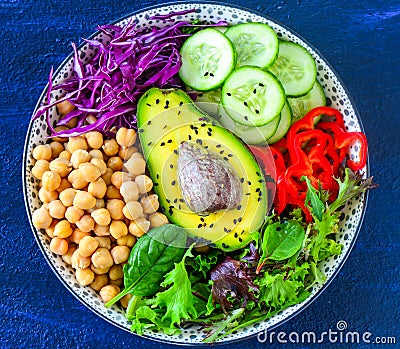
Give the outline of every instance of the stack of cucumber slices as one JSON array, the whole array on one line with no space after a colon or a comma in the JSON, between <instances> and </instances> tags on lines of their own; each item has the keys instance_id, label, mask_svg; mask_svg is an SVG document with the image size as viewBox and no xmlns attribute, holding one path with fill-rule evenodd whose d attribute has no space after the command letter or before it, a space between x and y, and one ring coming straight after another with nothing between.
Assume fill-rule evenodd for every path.
<instances>
[{"instance_id":1,"label":"stack of cucumber slices","mask_svg":"<svg viewBox=\"0 0 400 349\"><path fill-rule=\"evenodd\" d=\"M273 29L266 24L253 22L235 25L227 28L210 28L197 32L186 40L181 49L182 64L179 75L188 88L198 92L196 102L201 109L217 119L225 127L249 144L273 143L285 136L292 123L302 117L314 107L325 105L325 97L323 89L316 79L317 71L315 61L307 49L297 43L279 40Z\"/></svg>"}]
</instances>

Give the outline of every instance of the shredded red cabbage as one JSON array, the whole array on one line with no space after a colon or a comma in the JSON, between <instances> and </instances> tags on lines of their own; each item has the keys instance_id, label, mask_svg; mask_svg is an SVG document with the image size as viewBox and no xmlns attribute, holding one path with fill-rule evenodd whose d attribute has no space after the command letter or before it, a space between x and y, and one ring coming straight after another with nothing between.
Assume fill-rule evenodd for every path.
<instances>
[{"instance_id":1,"label":"shredded red cabbage","mask_svg":"<svg viewBox=\"0 0 400 349\"><path fill-rule=\"evenodd\" d=\"M162 88L174 87L185 88L183 83L177 75L181 65L179 50L186 38L192 34L194 30L183 30L184 28L193 27L226 26L226 22L201 25L183 21L176 22L171 18L196 11L192 9L163 15L157 15L150 18L173 23L161 28L154 26L150 28L138 28L135 21L131 20L123 27L110 24L97 27L111 40L107 43L92 39L82 39L97 50L94 56L84 65L81 60L76 45L72 43L74 53L73 62L73 77L54 87L52 83L53 68L50 72L48 88L46 98L46 104L40 107L33 116L33 121L45 113L47 123L54 136L69 137L96 130L108 135L120 127L136 128L136 106L138 100L146 90L154 86ZM75 106L74 110L64 116L58 121L57 126L65 125L72 119L77 118L77 126L71 129L56 132L50 123L49 110L66 99ZM66 92L65 96L51 103L51 93L56 90L61 90ZM85 120L89 115L94 116L96 121L90 124Z\"/></svg>"}]
</instances>

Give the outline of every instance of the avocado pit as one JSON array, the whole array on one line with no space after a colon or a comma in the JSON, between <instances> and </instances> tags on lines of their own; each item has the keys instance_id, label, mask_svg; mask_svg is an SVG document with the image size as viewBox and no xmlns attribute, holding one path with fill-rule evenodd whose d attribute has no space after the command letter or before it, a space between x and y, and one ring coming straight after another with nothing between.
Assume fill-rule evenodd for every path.
<instances>
[{"instance_id":1,"label":"avocado pit","mask_svg":"<svg viewBox=\"0 0 400 349\"><path fill-rule=\"evenodd\" d=\"M187 205L193 212L204 215L223 210L229 210L238 206L241 200L242 193L242 189L239 177L228 161L224 159L218 154L192 142L182 142L178 148L178 180L180 189L184 200Z\"/></svg>"}]
</instances>

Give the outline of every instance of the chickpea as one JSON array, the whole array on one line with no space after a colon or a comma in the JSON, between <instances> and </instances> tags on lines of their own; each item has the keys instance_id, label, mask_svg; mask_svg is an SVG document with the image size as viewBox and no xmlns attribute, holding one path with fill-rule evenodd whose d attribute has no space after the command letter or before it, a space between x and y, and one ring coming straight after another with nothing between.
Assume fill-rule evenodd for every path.
<instances>
[{"instance_id":1,"label":"chickpea","mask_svg":"<svg viewBox=\"0 0 400 349\"><path fill-rule=\"evenodd\" d=\"M68 179L70 183L71 183L73 188L78 189L82 189L86 187L88 183L82 171L78 170L74 170L69 174Z\"/></svg>"},{"instance_id":2,"label":"chickpea","mask_svg":"<svg viewBox=\"0 0 400 349\"><path fill-rule=\"evenodd\" d=\"M90 257L98 247L99 245L98 241L93 237L89 236L85 236L80 240L79 245L79 254L84 257Z\"/></svg>"},{"instance_id":3,"label":"chickpea","mask_svg":"<svg viewBox=\"0 0 400 349\"><path fill-rule=\"evenodd\" d=\"M57 237L64 238L70 237L71 236L73 231L70 224L67 220L61 220L61 221L57 223L54 229L53 235Z\"/></svg>"},{"instance_id":4,"label":"chickpea","mask_svg":"<svg viewBox=\"0 0 400 349\"><path fill-rule=\"evenodd\" d=\"M75 109L74 105L70 102L69 103L68 99L57 104L57 108L60 114L65 115L69 113Z\"/></svg>"},{"instance_id":5,"label":"chickpea","mask_svg":"<svg viewBox=\"0 0 400 349\"><path fill-rule=\"evenodd\" d=\"M98 179L101 175L101 173L98 167L91 163L83 163L79 165L79 172L80 170L82 174L84 178L85 178L87 182L93 182Z\"/></svg>"},{"instance_id":6,"label":"chickpea","mask_svg":"<svg viewBox=\"0 0 400 349\"><path fill-rule=\"evenodd\" d=\"M107 187L106 195L105 195L107 199L122 199L122 195L120 193L119 189L114 186L115 185L111 185Z\"/></svg>"},{"instance_id":7,"label":"chickpea","mask_svg":"<svg viewBox=\"0 0 400 349\"><path fill-rule=\"evenodd\" d=\"M45 229L45 231L48 237L53 238L54 236L54 230L55 226L58 222L58 220L53 219L52 223L51 224L48 228Z\"/></svg>"},{"instance_id":8,"label":"chickpea","mask_svg":"<svg viewBox=\"0 0 400 349\"><path fill-rule=\"evenodd\" d=\"M33 212L32 217L32 222L35 227L39 229L44 229L49 228L52 222L52 218L49 213L47 209L43 206L41 206L41 207Z\"/></svg>"},{"instance_id":9,"label":"chickpea","mask_svg":"<svg viewBox=\"0 0 400 349\"><path fill-rule=\"evenodd\" d=\"M135 220L143 215L143 209L141 205L138 201L131 201L127 203L126 204L122 210L123 214L127 219L131 220Z\"/></svg>"},{"instance_id":10,"label":"chickpea","mask_svg":"<svg viewBox=\"0 0 400 349\"><path fill-rule=\"evenodd\" d=\"M77 282L82 286L86 286L90 284L94 281L95 276L93 272L90 268L86 268L84 269L77 269L75 274Z\"/></svg>"},{"instance_id":11,"label":"chickpea","mask_svg":"<svg viewBox=\"0 0 400 349\"><path fill-rule=\"evenodd\" d=\"M136 182L139 192L139 194L144 194L150 191L153 187L153 183L151 179L151 178L146 175L138 175L135 179L135 184Z\"/></svg>"},{"instance_id":12,"label":"chickpea","mask_svg":"<svg viewBox=\"0 0 400 349\"><path fill-rule=\"evenodd\" d=\"M126 181L121 184L120 188L120 192L126 202L133 201L137 201L139 198L139 191L137 185L134 181Z\"/></svg>"},{"instance_id":13,"label":"chickpea","mask_svg":"<svg viewBox=\"0 0 400 349\"><path fill-rule=\"evenodd\" d=\"M100 237L109 236L110 234L109 226L107 225L103 226L103 225L96 224L94 227L94 233L98 236Z\"/></svg>"},{"instance_id":14,"label":"chickpea","mask_svg":"<svg viewBox=\"0 0 400 349\"><path fill-rule=\"evenodd\" d=\"M93 272L97 275L103 275L108 273L110 268L100 268L96 267L92 264L90 267Z\"/></svg>"},{"instance_id":15,"label":"chickpea","mask_svg":"<svg viewBox=\"0 0 400 349\"><path fill-rule=\"evenodd\" d=\"M77 208L73 206L69 206L71 207L66 208L65 215L65 217L68 221L69 222L73 224L80 220L84 213L84 210Z\"/></svg>"},{"instance_id":16,"label":"chickpea","mask_svg":"<svg viewBox=\"0 0 400 349\"><path fill-rule=\"evenodd\" d=\"M101 289L99 293L104 303L108 302L109 301L114 298L114 297L120 293L120 288L116 285L107 285L102 288Z\"/></svg>"},{"instance_id":17,"label":"chickpea","mask_svg":"<svg viewBox=\"0 0 400 349\"><path fill-rule=\"evenodd\" d=\"M134 221L131 221L129 227L129 232L133 235L137 237L141 237L142 236L149 230L150 226L150 222L148 221L143 217L141 217Z\"/></svg>"},{"instance_id":18,"label":"chickpea","mask_svg":"<svg viewBox=\"0 0 400 349\"><path fill-rule=\"evenodd\" d=\"M107 208L109 212L112 219L119 220L123 219L123 209L124 205L125 205L123 201L119 199L112 199L107 201Z\"/></svg>"},{"instance_id":19,"label":"chickpea","mask_svg":"<svg viewBox=\"0 0 400 349\"><path fill-rule=\"evenodd\" d=\"M137 158L144 159L144 157L142 153L138 151L134 153L131 155L131 158Z\"/></svg>"},{"instance_id":20,"label":"chickpea","mask_svg":"<svg viewBox=\"0 0 400 349\"><path fill-rule=\"evenodd\" d=\"M99 159L104 160L104 157L102 152L100 152L102 151L97 149L93 149L89 151L89 154L93 160L95 158Z\"/></svg>"},{"instance_id":21,"label":"chickpea","mask_svg":"<svg viewBox=\"0 0 400 349\"><path fill-rule=\"evenodd\" d=\"M56 136L58 137L52 137L52 140L55 141L62 143L67 142L68 140L68 138L64 137L60 137ZM64 126L58 126L54 128L54 129L56 133L63 131L68 130L68 127Z\"/></svg>"},{"instance_id":22,"label":"chickpea","mask_svg":"<svg viewBox=\"0 0 400 349\"><path fill-rule=\"evenodd\" d=\"M86 139L90 147L94 149L100 149L103 144L103 136L100 132L96 131L85 133Z\"/></svg>"},{"instance_id":23,"label":"chickpea","mask_svg":"<svg viewBox=\"0 0 400 349\"><path fill-rule=\"evenodd\" d=\"M47 171L43 173L42 178L42 185L45 190L51 191L55 190L59 187L61 183L61 179L60 175L56 172L52 171Z\"/></svg>"},{"instance_id":24,"label":"chickpea","mask_svg":"<svg viewBox=\"0 0 400 349\"><path fill-rule=\"evenodd\" d=\"M76 246L74 245L70 245L68 249L67 253L62 256L62 260L66 263L70 265L73 263L71 261L73 253L76 251Z\"/></svg>"},{"instance_id":25,"label":"chickpea","mask_svg":"<svg viewBox=\"0 0 400 349\"><path fill-rule=\"evenodd\" d=\"M155 212L159 209L159 205L158 196L157 194L152 194L148 196L145 196L140 200L144 213L149 214L151 214Z\"/></svg>"},{"instance_id":26,"label":"chickpea","mask_svg":"<svg viewBox=\"0 0 400 349\"><path fill-rule=\"evenodd\" d=\"M91 260L89 257L85 257L81 255L78 247L73 253L71 257L71 264L74 269L84 269L89 267L91 262Z\"/></svg>"},{"instance_id":27,"label":"chickpea","mask_svg":"<svg viewBox=\"0 0 400 349\"><path fill-rule=\"evenodd\" d=\"M121 170L123 166L123 162L121 158L118 156L112 156L114 157L110 157L107 162L107 167L110 168L114 171L119 171Z\"/></svg>"},{"instance_id":28,"label":"chickpea","mask_svg":"<svg viewBox=\"0 0 400 349\"><path fill-rule=\"evenodd\" d=\"M73 201L77 192L77 190L73 188L68 188L59 193L59 198L62 203L65 207L68 207L73 205Z\"/></svg>"},{"instance_id":29,"label":"chickpea","mask_svg":"<svg viewBox=\"0 0 400 349\"><path fill-rule=\"evenodd\" d=\"M72 155L71 154L68 150L65 150L61 152L58 157L60 158L64 158L68 160L70 160Z\"/></svg>"},{"instance_id":30,"label":"chickpea","mask_svg":"<svg viewBox=\"0 0 400 349\"><path fill-rule=\"evenodd\" d=\"M46 144L44 145L39 145L34 148L32 152L32 155L34 159L39 160L45 160L50 161L52 156L52 151L50 145Z\"/></svg>"},{"instance_id":31,"label":"chickpea","mask_svg":"<svg viewBox=\"0 0 400 349\"><path fill-rule=\"evenodd\" d=\"M88 192L92 195L97 198L103 198L105 195L107 190L107 186L103 179L100 177L95 181L89 184L88 188Z\"/></svg>"},{"instance_id":32,"label":"chickpea","mask_svg":"<svg viewBox=\"0 0 400 349\"><path fill-rule=\"evenodd\" d=\"M102 176L103 175L107 172L107 166L103 159L96 158L92 158L90 162L98 168Z\"/></svg>"},{"instance_id":33,"label":"chickpea","mask_svg":"<svg viewBox=\"0 0 400 349\"><path fill-rule=\"evenodd\" d=\"M167 218L164 214L157 212L155 212L149 216L149 219L151 228L152 228L164 225L168 223L168 219Z\"/></svg>"},{"instance_id":34,"label":"chickpea","mask_svg":"<svg viewBox=\"0 0 400 349\"><path fill-rule=\"evenodd\" d=\"M121 277L120 279L114 280L110 280L109 283L111 285L115 285L119 287L121 287L123 284L123 280Z\"/></svg>"},{"instance_id":35,"label":"chickpea","mask_svg":"<svg viewBox=\"0 0 400 349\"><path fill-rule=\"evenodd\" d=\"M125 235L117 239L117 245L120 246L126 246L130 248L131 248L135 245L136 241L136 237L130 234Z\"/></svg>"},{"instance_id":36,"label":"chickpea","mask_svg":"<svg viewBox=\"0 0 400 349\"><path fill-rule=\"evenodd\" d=\"M65 177L70 173L72 169L70 161L66 159L62 158L58 158L56 159L51 161L49 165L50 170L58 173L61 177Z\"/></svg>"},{"instance_id":37,"label":"chickpea","mask_svg":"<svg viewBox=\"0 0 400 349\"><path fill-rule=\"evenodd\" d=\"M113 257L115 265L116 264L120 264L126 262L128 259L130 251L131 252L128 246L115 246L111 251L111 256Z\"/></svg>"},{"instance_id":38,"label":"chickpea","mask_svg":"<svg viewBox=\"0 0 400 349\"><path fill-rule=\"evenodd\" d=\"M78 122L78 120L75 116L75 118L72 118L71 121L70 119L66 125L67 127L71 129L72 128L76 127Z\"/></svg>"},{"instance_id":39,"label":"chickpea","mask_svg":"<svg viewBox=\"0 0 400 349\"><path fill-rule=\"evenodd\" d=\"M120 147L118 154L123 160L127 160L131 158L132 155L136 152L138 152L138 148L132 146L132 147L127 148L123 147Z\"/></svg>"},{"instance_id":40,"label":"chickpea","mask_svg":"<svg viewBox=\"0 0 400 349\"><path fill-rule=\"evenodd\" d=\"M107 185L107 186L111 185L111 179L113 172L111 169L107 168L105 173L102 175L102 179L104 180Z\"/></svg>"},{"instance_id":41,"label":"chickpea","mask_svg":"<svg viewBox=\"0 0 400 349\"><path fill-rule=\"evenodd\" d=\"M124 182L129 181L131 177L129 173L118 171L116 172L114 172L111 177L111 182L115 187L119 189Z\"/></svg>"},{"instance_id":42,"label":"chickpea","mask_svg":"<svg viewBox=\"0 0 400 349\"><path fill-rule=\"evenodd\" d=\"M82 238L86 236L90 236L90 233L88 232L84 232L79 229L80 228L75 228L71 236L70 235L70 239L73 243L78 244Z\"/></svg>"},{"instance_id":43,"label":"chickpea","mask_svg":"<svg viewBox=\"0 0 400 349\"><path fill-rule=\"evenodd\" d=\"M48 205L48 209L50 216L57 219L63 219L66 211L66 208L62 203L60 200L53 200L55 201L51 201Z\"/></svg>"},{"instance_id":44,"label":"chickpea","mask_svg":"<svg viewBox=\"0 0 400 349\"><path fill-rule=\"evenodd\" d=\"M96 204L94 208L96 209L100 208L104 208L105 207L105 203L104 199L101 198L97 198L96 200Z\"/></svg>"},{"instance_id":45,"label":"chickpea","mask_svg":"<svg viewBox=\"0 0 400 349\"><path fill-rule=\"evenodd\" d=\"M107 156L112 156L118 153L119 149L119 146L115 139L112 139L104 141L104 146L103 144L102 148L104 152Z\"/></svg>"},{"instance_id":46,"label":"chickpea","mask_svg":"<svg viewBox=\"0 0 400 349\"><path fill-rule=\"evenodd\" d=\"M92 262L95 268L109 268L114 264L113 259L108 249L100 247L92 254L91 259Z\"/></svg>"},{"instance_id":47,"label":"chickpea","mask_svg":"<svg viewBox=\"0 0 400 349\"><path fill-rule=\"evenodd\" d=\"M83 215L80 220L75 223L76 225L81 231L85 232L89 232L94 229L95 222L93 218L89 215Z\"/></svg>"},{"instance_id":48,"label":"chickpea","mask_svg":"<svg viewBox=\"0 0 400 349\"><path fill-rule=\"evenodd\" d=\"M109 272L109 276L110 280L115 280L120 279L124 277L122 266L123 265L117 264L119 265L114 265L110 268Z\"/></svg>"},{"instance_id":49,"label":"chickpea","mask_svg":"<svg viewBox=\"0 0 400 349\"><path fill-rule=\"evenodd\" d=\"M91 115L90 115L86 117L85 122L85 123L89 125L94 123L98 120L97 119L95 116Z\"/></svg>"},{"instance_id":50,"label":"chickpea","mask_svg":"<svg viewBox=\"0 0 400 349\"><path fill-rule=\"evenodd\" d=\"M55 237L51 240L50 245L50 251L58 255L63 255L67 253L68 251L68 244L67 240L57 237Z\"/></svg>"},{"instance_id":51,"label":"chickpea","mask_svg":"<svg viewBox=\"0 0 400 349\"><path fill-rule=\"evenodd\" d=\"M39 194L39 199L44 203L48 203L54 200L57 200L58 196L58 192L56 191L48 191L43 188L40 188L39 191L38 196Z\"/></svg>"},{"instance_id":52,"label":"chickpea","mask_svg":"<svg viewBox=\"0 0 400 349\"><path fill-rule=\"evenodd\" d=\"M91 215L95 222L100 225L106 225L110 224L111 220L110 214L108 210L104 208L100 208L92 212Z\"/></svg>"},{"instance_id":53,"label":"chickpea","mask_svg":"<svg viewBox=\"0 0 400 349\"><path fill-rule=\"evenodd\" d=\"M83 163L89 162L91 159L91 157L87 151L88 150L78 149L72 153L71 158L70 160L72 165L75 169L79 168L79 165Z\"/></svg>"},{"instance_id":54,"label":"chickpea","mask_svg":"<svg viewBox=\"0 0 400 349\"><path fill-rule=\"evenodd\" d=\"M60 142L54 141L50 143L50 145L52 153L52 159L53 159L57 158L62 151L64 151L64 147Z\"/></svg>"},{"instance_id":55,"label":"chickpea","mask_svg":"<svg viewBox=\"0 0 400 349\"><path fill-rule=\"evenodd\" d=\"M45 172L50 170L49 166L49 162L47 160L43 160L39 159L41 160L37 160L31 171L34 177L40 180L42 180L42 177Z\"/></svg>"},{"instance_id":56,"label":"chickpea","mask_svg":"<svg viewBox=\"0 0 400 349\"><path fill-rule=\"evenodd\" d=\"M103 247L109 250L110 248L111 250L111 239L107 236L96 236L95 239L96 239L98 243L98 247Z\"/></svg>"},{"instance_id":57,"label":"chickpea","mask_svg":"<svg viewBox=\"0 0 400 349\"><path fill-rule=\"evenodd\" d=\"M72 185L68 180L67 178L62 178L61 181L60 185L57 189L57 193L58 191L59 193L63 191L68 188L71 188L72 186Z\"/></svg>"},{"instance_id":58,"label":"chickpea","mask_svg":"<svg viewBox=\"0 0 400 349\"><path fill-rule=\"evenodd\" d=\"M107 275L96 275L93 282L90 285L91 288L98 292L99 292L101 288L102 288L108 284L108 279Z\"/></svg>"},{"instance_id":59,"label":"chickpea","mask_svg":"<svg viewBox=\"0 0 400 349\"><path fill-rule=\"evenodd\" d=\"M135 142L137 138L137 134L135 130L122 127L123 128L118 129L118 130L116 134L116 140L119 145L127 148L133 145Z\"/></svg>"},{"instance_id":60,"label":"chickpea","mask_svg":"<svg viewBox=\"0 0 400 349\"><path fill-rule=\"evenodd\" d=\"M76 207L84 210L92 208L96 205L96 200L93 195L89 193L84 191L78 190L73 200L73 205Z\"/></svg>"},{"instance_id":61,"label":"chickpea","mask_svg":"<svg viewBox=\"0 0 400 349\"><path fill-rule=\"evenodd\" d=\"M74 137L70 137L67 145L68 149L71 153L71 154L78 149L88 150L88 145L86 141L85 137L81 136L76 136Z\"/></svg>"},{"instance_id":62,"label":"chickpea","mask_svg":"<svg viewBox=\"0 0 400 349\"><path fill-rule=\"evenodd\" d=\"M122 307L126 309L128 306L130 299L134 296L131 294L126 294L125 296L121 298L120 303Z\"/></svg>"},{"instance_id":63,"label":"chickpea","mask_svg":"<svg viewBox=\"0 0 400 349\"><path fill-rule=\"evenodd\" d=\"M134 153L132 157L126 162L125 162L124 166L128 172L136 176L140 175L145 173L146 165L146 163L144 159L140 157L135 157L135 154L140 154L138 153Z\"/></svg>"},{"instance_id":64,"label":"chickpea","mask_svg":"<svg viewBox=\"0 0 400 349\"><path fill-rule=\"evenodd\" d=\"M119 239L119 238L128 234L128 229L126 225L123 221L115 220L113 220L110 225L110 233L115 239Z\"/></svg>"}]
</instances>

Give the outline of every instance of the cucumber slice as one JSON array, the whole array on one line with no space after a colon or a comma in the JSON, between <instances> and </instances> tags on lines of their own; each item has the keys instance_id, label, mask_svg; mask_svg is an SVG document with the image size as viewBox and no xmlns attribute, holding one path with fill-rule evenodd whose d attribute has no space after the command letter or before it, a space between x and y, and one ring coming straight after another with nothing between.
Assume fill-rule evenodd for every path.
<instances>
[{"instance_id":1,"label":"cucumber slice","mask_svg":"<svg viewBox=\"0 0 400 349\"><path fill-rule=\"evenodd\" d=\"M263 126L258 127L248 126L243 125L235 122L226 112L222 104L220 104L218 108L218 120L222 125L244 141L247 144L257 144L266 143L266 139L270 138L276 131L279 124L280 118L280 114L276 117L269 123Z\"/></svg>"},{"instance_id":2,"label":"cucumber slice","mask_svg":"<svg viewBox=\"0 0 400 349\"><path fill-rule=\"evenodd\" d=\"M221 100L229 116L238 123L248 126L262 126L267 124L273 120L281 111L286 100L283 87L273 74L256 67L245 66L237 69L232 72L226 80L223 86Z\"/></svg>"},{"instance_id":3,"label":"cucumber slice","mask_svg":"<svg viewBox=\"0 0 400 349\"><path fill-rule=\"evenodd\" d=\"M230 27L224 34L232 41L237 53L237 67L248 65L261 67L263 69L269 66L274 62L278 55L278 38L273 29L266 24L262 23L243 23Z\"/></svg>"},{"instance_id":4,"label":"cucumber slice","mask_svg":"<svg viewBox=\"0 0 400 349\"><path fill-rule=\"evenodd\" d=\"M267 143L270 144L274 143L278 141L286 135L292 123L292 111L288 102L286 102L282 111L280 121L276 131L274 135L268 139L267 138Z\"/></svg>"},{"instance_id":5,"label":"cucumber slice","mask_svg":"<svg viewBox=\"0 0 400 349\"><path fill-rule=\"evenodd\" d=\"M218 30L211 28L207 28L196 33L187 39L182 46L180 51L182 63L181 67L179 71L179 76L186 85L198 91L208 91L216 89L221 86L227 77L234 68L236 64L236 54L232 44L228 38Z\"/></svg>"},{"instance_id":6,"label":"cucumber slice","mask_svg":"<svg viewBox=\"0 0 400 349\"><path fill-rule=\"evenodd\" d=\"M319 106L326 106L326 98L322 86L316 80L313 87L306 95L300 97L294 98L287 98L293 113L293 122L297 121L303 117L312 109Z\"/></svg>"},{"instance_id":7,"label":"cucumber slice","mask_svg":"<svg viewBox=\"0 0 400 349\"><path fill-rule=\"evenodd\" d=\"M199 93L196 98L195 103L198 107L206 113L211 116L216 117L218 116L218 108L220 103L221 97L221 89L217 89L217 90L207 92Z\"/></svg>"},{"instance_id":8,"label":"cucumber slice","mask_svg":"<svg viewBox=\"0 0 400 349\"><path fill-rule=\"evenodd\" d=\"M276 62L268 69L277 77L284 87L286 95L289 97L298 97L307 94L312 88L316 79L316 73L317 71L315 61L309 52L301 45L291 42L280 41L279 46L279 52Z\"/></svg>"}]
</instances>

